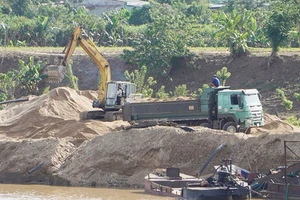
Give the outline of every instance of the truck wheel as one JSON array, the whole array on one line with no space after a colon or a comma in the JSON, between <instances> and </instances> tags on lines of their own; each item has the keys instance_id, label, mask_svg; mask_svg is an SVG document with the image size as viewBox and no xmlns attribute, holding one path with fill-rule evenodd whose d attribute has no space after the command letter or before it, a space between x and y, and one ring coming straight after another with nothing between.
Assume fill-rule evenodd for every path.
<instances>
[{"instance_id":1,"label":"truck wheel","mask_svg":"<svg viewBox=\"0 0 300 200\"><path fill-rule=\"evenodd\" d=\"M238 132L237 131L237 126L235 122L228 122L226 123L225 123L222 129L229 132L234 133Z\"/></svg>"},{"instance_id":2,"label":"truck wheel","mask_svg":"<svg viewBox=\"0 0 300 200\"><path fill-rule=\"evenodd\" d=\"M203 122L205 123L201 123L200 126L204 127L211 128L211 125L207 122Z\"/></svg>"}]
</instances>

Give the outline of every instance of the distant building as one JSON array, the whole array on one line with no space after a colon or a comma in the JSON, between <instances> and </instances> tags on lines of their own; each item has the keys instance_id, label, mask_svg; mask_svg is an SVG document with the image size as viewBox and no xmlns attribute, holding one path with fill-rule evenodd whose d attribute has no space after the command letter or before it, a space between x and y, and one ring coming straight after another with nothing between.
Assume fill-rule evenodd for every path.
<instances>
[{"instance_id":1,"label":"distant building","mask_svg":"<svg viewBox=\"0 0 300 200\"><path fill-rule=\"evenodd\" d=\"M225 5L221 4L210 4L209 8L212 9L219 9L223 7Z\"/></svg>"},{"instance_id":2,"label":"distant building","mask_svg":"<svg viewBox=\"0 0 300 200\"><path fill-rule=\"evenodd\" d=\"M84 0L83 4L86 8L90 10L90 12L97 15L101 15L102 13L106 11L111 10L118 8L126 8L130 10L131 8L136 7L141 7L144 5L148 5L149 3L149 2L138 0Z\"/></svg>"}]
</instances>

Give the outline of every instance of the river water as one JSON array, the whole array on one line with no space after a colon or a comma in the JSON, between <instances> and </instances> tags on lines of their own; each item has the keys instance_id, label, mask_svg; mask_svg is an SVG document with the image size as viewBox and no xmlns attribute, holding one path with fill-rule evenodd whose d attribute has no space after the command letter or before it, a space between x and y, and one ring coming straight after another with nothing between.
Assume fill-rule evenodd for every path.
<instances>
[{"instance_id":1,"label":"river water","mask_svg":"<svg viewBox=\"0 0 300 200\"><path fill-rule=\"evenodd\" d=\"M0 184L0 200L175 200L178 198L172 197L166 197L156 196L144 193L144 189L122 189L100 188L72 187L65 187L42 185L28 185L6 184ZM257 199L259 198L252 198L252 200Z\"/></svg>"},{"instance_id":2,"label":"river water","mask_svg":"<svg viewBox=\"0 0 300 200\"><path fill-rule=\"evenodd\" d=\"M173 200L177 198L166 197L162 197L151 195L145 194L143 189L121 189L99 188L71 187L64 187L41 185L27 185L5 184L0 184L0 200Z\"/></svg>"}]
</instances>

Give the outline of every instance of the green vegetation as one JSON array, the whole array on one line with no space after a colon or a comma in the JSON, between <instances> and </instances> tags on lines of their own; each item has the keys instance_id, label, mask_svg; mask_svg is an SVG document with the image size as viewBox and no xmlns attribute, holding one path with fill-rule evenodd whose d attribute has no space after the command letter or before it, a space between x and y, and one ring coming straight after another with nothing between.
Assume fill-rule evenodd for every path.
<instances>
[{"instance_id":1,"label":"green vegetation","mask_svg":"<svg viewBox=\"0 0 300 200\"><path fill-rule=\"evenodd\" d=\"M183 85L179 85L175 87L174 94L173 92L174 97L185 96L187 96L189 94L189 90L187 90L187 85L185 84L181 84Z\"/></svg>"},{"instance_id":2,"label":"green vegetation","mask_svg":"<svg viewBox=\"0 0 300 200\"><path fill-rule=\"evenodd\" d=\"M161 86L157 93L155 93L155 97L160 99L164 99L169 97L169 93L165 92L165 86Z\"/></svg>"},{"instance_id":3,"label":"green vegetation","mask_svg":"<svg viewBox=\"0 0 300 200\"><path fill-rule=\"evenodd\" d=\"M125 76L130 82L135 83L136 87L136 92L139 93L144 94L146 98L147 97L151 97L153 93L153 89L151 88L149 88L157 83L154 79L153 77L148 77L146 80L147 67L145 66L143 66L139 69L141 70L134 70L133 72L129 73L129 72L127 69L124 73Z\"/></svg>"},{"instance_id":4,"label":"green vegetation","mask_svg":"<svg viewBox=\"0 0 300 200\"><path fill-rule=\"evenodd\" d=\"M19 68L16 70L11 70L6 73L0 73L0 91L2 92L1 99L3 100L7 100L14 99L15 97L15 92L18 88L23 90L23 95L37 95L41 94L38 86L41 81L47 76L41 73L41 72L44 66L43 63L39 62L34 62L34 57L29 57L29 61L27 63L23 60L19 60Z\"/></svg>"},{"instance_id":5,"label":"green vegetation","mask_svg":"<svg viewBox=\"0 0 300 200\"><path fill-rule=\"evenodd\" d=\"M231 75L231 73L227 71L227 67L225 66L220 70L218 70L216 74L217 76L220 80L222 86L225 86L226 82L226 81Z\"/></svg>"},{"instance_id":6,"label":"green vegetation","mask_svg":"<svg viewBox=\"0 0 300 200\"><path fill-rule=\"evenodd\" d=\"M288 111L292 109L293 105L293 102L287 99L285 95L283 90L281 88L277 88L276 91L279 95L282 101L282 103L286 109L287 111L288 109Z\"/></svg>"},{"instance_id":7,"label":"green vegetation","mask_svg":"<svg viewBox=\"0 0 300 200\"><path fill-rule=\"evenodd\" d=\"M0 46L11 48L16 47L64 47L75 26L81 26L85 35L90 37L98 46L107 47L122 47L124 60L134 65L143 73L141 66L148 66L145 74L138 78L136 73L127 74L129 79L137 82L138 90L148 96L152 96L154 91L150 88L155 84L154 78L164 76L167 80L172 81L169 75L172 69L184 66L194 66L190 61L193 56L192 49L200 47L211 48L220 48L230 52L233 58L247 55L251 49L258 47L263 48L273 56L279 51L279 47L299 47L300 35L300 4L292 0L257 1L239 0L226 0L222 9L209 9L210 2L218 3L222 1L194 0L183 1L171 0L151 0L150 5L129 10L125 9L117 9L106 12L99 16L92 14L81 4L83 0L65 0L63 4L57 4L57 0L1 0L0 5ZM7 99L14 98L16 87L23 87L28 94L39 94L38 84L43 78L40 73L41 63L20 63L22 69L18 73L11 71L1 75L0 79L5 81L0 86ZM228 72L222 69L219 76L223 86L228 76ZM156 95L161 98L167 94L162 86ZM71 73L70 78L71 87L76 88L76 79ZM292 103L285 101L286 108L292 107ZM183 92L184 88L182 84L176 90ZM143 83L138 79L150 77ZM195 93L201 93L200 89Z\"/></svg>"},{"instance_id":8,"label":"green vegetation","mask_svg":"<svg viewBox=\"0 0 300 200\"><path fill-rule=\"evenodd\" d=\"M19 60L19 69L16 74L16 77L21 88L26 90L25 94L27 95L29 94L33 95L37 95L39 91L38 84L46 75L40 73L42 69L43 65L42 66L41 62L34 63L34 57L30 56L32 57L29 57L29 62L27 63L22 60Z\"/></svg>"},{"instance_id":9,"label":"green vegetation","mask_svg":"<svg viewBox=\"0 0 300 200\"><path fill-rule=\"evenodd\" d=\"M294 93L294 97L296 100L296 101L300 102L300 94L298 93Z\"/></svg>"},{"instance_id":10,"label":"green vegetation","mask_svg":"<svg viewBox=\"0 0 300 200\"><path fill-rule=\"evenodd\" d=\"M68 86L68 87L72 88L76 90L79 90L78 83L78 77L76 77L73 73L72 66L72 62L69 61L66 67L67 71L66 74L66 78L67 78L69 83Z\"/></svg>"},{"instance_id":11,"label":"green vegetation","mask_svg":"<svg viewBox=\"0 0 300 200\"><path fill-rule=\"evenodd\" d=\"M300 124L297 118L298 117L293 116L289 116L287 119L288 123L293 125L296 126L300 126Z\"/></svg>"}]
</instances>

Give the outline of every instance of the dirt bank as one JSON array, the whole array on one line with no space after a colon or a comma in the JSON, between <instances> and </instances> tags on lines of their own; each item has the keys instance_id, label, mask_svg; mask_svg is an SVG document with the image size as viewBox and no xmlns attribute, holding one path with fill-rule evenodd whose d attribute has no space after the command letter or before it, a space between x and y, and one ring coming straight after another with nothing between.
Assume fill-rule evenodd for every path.
<instances>
[{"instance_id":1,"label":"dirt bank","mask_svg":"<svg viewBox=\"0 0 300 200\"><path fill-rule=\"evenodd\" d=\"M61 87L52 90L47 94L40 96L31 96L29 102L12 103L0 111L0 158L0 182L6 183L10 182L21 183L37 181L49 184L87 186L115 186L138 187L143 186L143 179L148 173L157 168L178 167L185 173L196 174L201 166L212 152L222 143L228 144L208 167L204 173L210 173L212 165L219 165L221 159L232 157L234 163L249 170L261 172L277 166L282 165L283 155L283 140L297 140L300 136L296 129L274 116L266 115L266 126L255 130L254 134L246 135L241 133L233 134L227 132L198 127L192 132L187 132L180 128L158 126L149 128L124 130L121 128L129 124L122 121L109 122L91 121L79 121L79 112L89 110L94 95L94 91L76 91L65 87ZM300 154L300 149L294 149L295 153ZM42 164L39 169L34 168Z\"/></svg>"},{"instance_id":2,"label":"dirt bank","mask_svg":"<svg viewBox=\"0 0 300 200\"><path fill-rule=\"evenodd\" d=\"M226 82L226 85L230 85L232 89L249 88L257 88L262 95L262 102L266 113L283 117L287 116L287 112L284 107L280 98L276 92L276 88L283 88L288 99L293 101L293 108L288 114L300 115L300 104L293 96L295 92L300 93L300 86L297 82L300 76L299 66L300 56L300 51L283 51L279 52L280 58L274 60L274 61L268 68L267 63L270 52L256 49L251 50L251 55L242 58L232 59L227 51L216 51L197 52L195 58L193 58L193 67L186 65L184 61L173 66L173 70L169 74L171 78L167 79L158 77L159 82L154 87L155 91L162 85L166 85L166 91L173 91L176 86L183 84L187 84L187 89L191 92L195 91L204 84L210 82L213 74L217 71L226 66L231 75ZM58 64L57 56L61 53L62 49L48 50L44 48L31 50L19 48L19 49L0 48L1 57L0 58L0 73L6 72L10 69L18 67L18 59L28 60L29 56L34 56L36 61L40 60L47 64ZM92 60L82 49L78 48L72 56L72 66L74 74L79 78L79 90L97 90L99 72L98 68ZM127 70L132 71L132 66L126 64L120 57L122 53L122 49L118 50L106 50L102 52L110 64L112 72L112 80L125 80L124 71ZM67 85L67 81L65 80L57 85L52 85L51 89L58 87L62 87ZM48 85L43 82L40 86L41 90ZM18 91L19 96L22 91Z\"/></svg>"}]
</instances>

